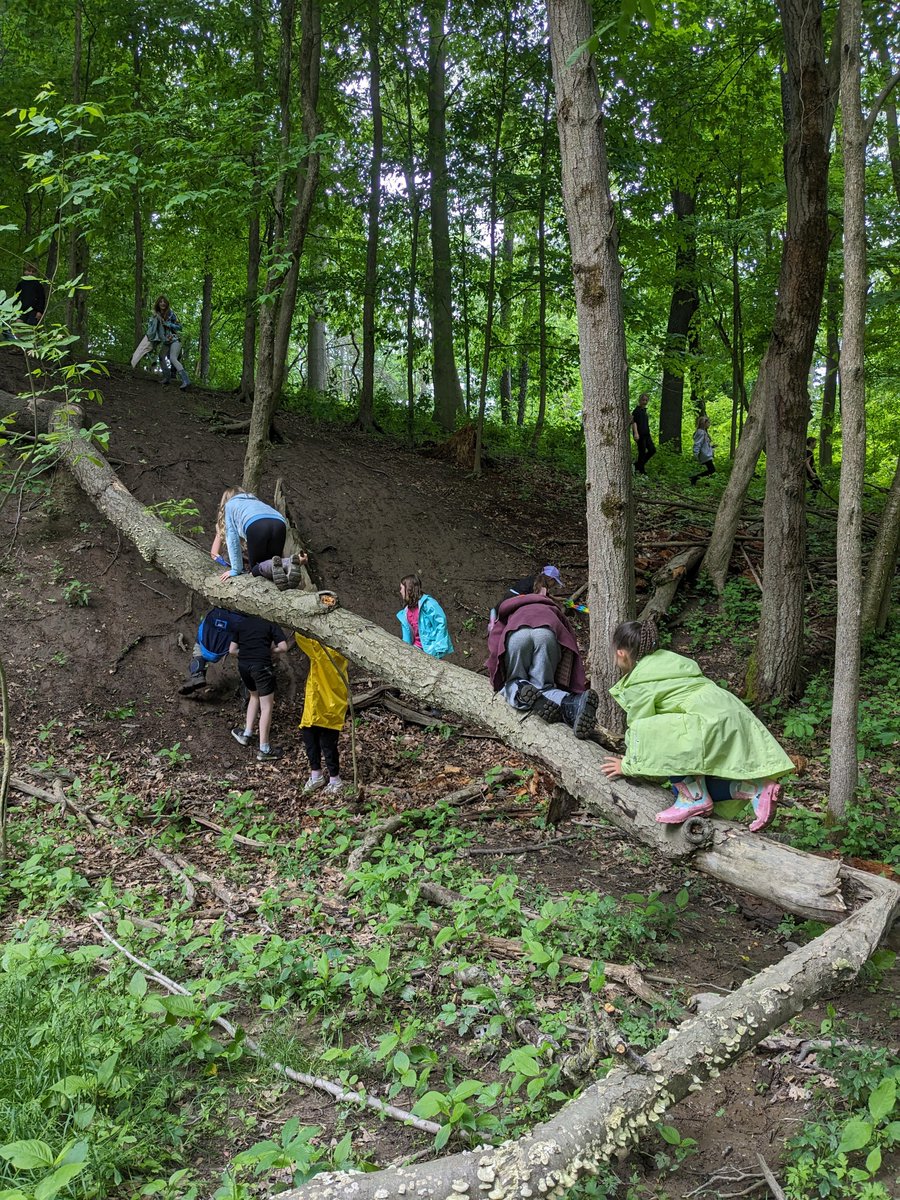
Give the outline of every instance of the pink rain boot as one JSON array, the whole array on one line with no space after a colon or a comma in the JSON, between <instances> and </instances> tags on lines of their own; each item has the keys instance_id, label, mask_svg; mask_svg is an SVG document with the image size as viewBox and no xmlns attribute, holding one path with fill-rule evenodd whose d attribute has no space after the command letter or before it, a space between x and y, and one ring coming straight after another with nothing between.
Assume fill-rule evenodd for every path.
<instances>
[{"instance_id":1,"label":"pink rain boot","mask_svg":"<svg viewBox=\"0 0 900 1200\"><path fill-rule=\"evenodd\" d=\"M751 801L756 817L749 827L750 832L757 832L767 827L775 817L777 806L783 795L783 785L771 780L748 780L732 786L732 798Z\"/></svg>"},{"instance_id":2,"label":"pink rain boot","mask_svg":"<svg viewBox=\"0 0 900 1200\"><path fill-rule=\"evenodd\" d=\"M688 777L683 780L673 783L672 787L676 794L676 801L671 807L656 814L655 820L660 823L669 824L679 824L694 816L702 817L711 815L713 811L713 803L710 797L703 777Z\"/></svg>"}]
</instances>

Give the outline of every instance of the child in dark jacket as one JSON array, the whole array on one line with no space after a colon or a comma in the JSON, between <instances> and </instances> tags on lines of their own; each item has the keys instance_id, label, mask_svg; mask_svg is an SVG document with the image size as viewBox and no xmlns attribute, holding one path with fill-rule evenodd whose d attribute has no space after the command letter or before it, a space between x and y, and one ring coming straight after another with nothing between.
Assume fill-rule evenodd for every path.
<instances>
[{"instance_id":1,"label":"child in dark jacket","mask_svg":"<svg viewBox=\"0 0 900 1200\"><path fill-rule=\"evenodd\" d=\"M284 633L280 627L260 617L241 615L234 625L229 653L237 655L240 679L250 694L243 731L238 726L231 730L232 736L243 746L249 746L253 739L257 717L259 722L259 748L256 760L262 762L278 760L282 755L282 750L270 746L269 737L274 707L275 679L271 653L286 653L288 646Z\"/></svg>"}]
</instances>

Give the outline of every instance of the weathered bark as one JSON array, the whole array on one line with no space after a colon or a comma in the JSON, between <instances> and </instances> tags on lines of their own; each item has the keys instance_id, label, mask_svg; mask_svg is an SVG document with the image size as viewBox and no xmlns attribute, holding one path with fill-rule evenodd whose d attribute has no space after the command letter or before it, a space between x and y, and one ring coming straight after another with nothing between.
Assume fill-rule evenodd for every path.
<instances>
[{"instance_id":1,"label":"weathered bark","mask_svg":"<svg viewBox=\"0 0 900 1200\"><path fill-rule=\"evenodd\" d=\"M830 233L828 225L828 174L835 93L826 63L820 10L811 10L807 0L779 0L787 61L781 77L786 139L784 155L788 197L788 221L779 298L788 305L789 323L783 328L772 389L766 395L766 492L764 506L765 578L755 659L749 680L749 690L757 700L792 696L797 686L803 649L804 602L806 581L805 444L810 416L808 383L826 275Z\"/></svg>"},{"instance_id":2,"label":"weathered bark","mask_svg":"<svg viewBox=\"0 0 900 1200\"><path fill-rule=\"evenodd\" d=\"M891 893L878 898L841 924L751 979L704 1014L683 1023L661 1046L646 1055L647 1071L616 1068L523 1138L492 1147L451 1155L437 1161L370 1173L323 1173L299 1189L281 1193L288 1200L383 1200L387 1197L441 1198L486 1196L495 1200L565 1196L578 1181L596 1174L601 1165L636 1142L672 1105L702 1085L819 996L847 983L870 957L896 912L900 890L892 886Z\"/></svg>"},{"instance_id":3,"label":"weathered bark","mask_svg":"<svg viewBox=\"0 0 900 1200\"><path fill-rule=\"evenodd\" d=\"M599 722L612 731L624 729L624 715L607 692L617 677L610 647L614 627L634 614L633 517L624 326L616 217L610 193L600 95L593 56L582 53L569 66L569 60L591 35L594 26L589 0L548 0L552 65L562 163L563 194L572 257L578 325L587 463L587 518L589 571L590 643L589 656L593 683L600 695Z\"/></svg>"},{"instance_id":4,"label":"weathered bark","mask_svg":"<svg viewBox=\"0 0 900 1200\"><path fill-rule=\"evenodd\" d=\"M89 249L85 235L77 222L72 222L68 232L68 255L67 262L68 280L71 287L77 281L66 301L66 325L70 333L78 339L72 350L81 360L88 356L87 312ZM73 60L72 73L72 99L74 104L80 104L82 100L83 0L76 0L74 8ZM73 155L79 151L79 139L75 138L70 148Z\"/></svg>"},{"instance_id":5,"label":"weathered bark","mask_svg":"<svg viewBox=\"0 0 900 1200\"><path fill-rule=\"evenodd\" d=\"M505 113L509 72L509 15L507 12L502 35L502 61L499 92L492 149L488 220L489 228L489 271L486 295L486 314L482 366L479 389L479 406L477 420L473 467L473 473L476 478L481 474L482 447L488 382L492 349L496 288L497 255L496 250L498 180L501 167L500 156L502 130ZM509 398L507 398L507 410L504 423L509 421Z\"/></svg>"},{"instance_id":6,"label":"weathered bark","mask_svg":"<svg viewBox=\"0 0 900 1200\"><path fill-rule=\"evenodd\" d=\"M200 380L206 385L209 375L211 335L213 279L212 273L207 269L204 275L203 284L200 330L199 361L199 372Z\"/></svg>"},{"instance_id":7,"label":"weathered bark","mask_svg":"<svg viewBox=\"0 0 900 1200\"><path fill-rule=\"evenodd\" d=\"M828 280L826 296L826 328L825 377L823 387L819 442L819 469L830 468L833 464L833 440L839 370L840 348L838 329L838 285L836 276Z\"/></svg>"},{"instance_id":8,"label":"weathered bark","mask_svg":"<svg viewBox=\"0 0 900 1200\"><path fill-rule=\"evenodd\" d=\"M372 155L369 174L368 221L362 321L363 363L358 422L365 429L371 429L374 422L375 356L375 316L377 289L379 219L381 203L381 167L383 151L383 125L381 97L379 41L380 27L379 0L369 0L368 44L369 66L369 91L373 126Z\"/></svg>"},{"instance_id":9,"label":"weathered bark","mask_svg":"<svg viewBox=\"0 0 900 1200\"><path fill-rule=\"evenodd\" d=\"M887 498L871 553L862 601L862 633L866 635L883 630L890 604L891 589L900 539L900 459L898 459L893 480Z\"/></svg>"},{"instance_id":10,"label":"weathered bark","mask_svg":"<svg viewBox=\"0 0 900 1200\"><path fill-rule=\"evenodd\" d=\"M861 96L860 40L861 36L861 0L841 0L841 65L840 88L844 190L843 235L844 292L841 358L841 467L836 548L837 560L837 598L828 815L842 821L858 787L857 737L859 693L862 587L862 513L866 446L864 352L867 279L865 213L865 163L866 147Z\"/></svg>"},{"instance_id":11,"label":"weathered bark","mask_svg":"<svg viewBox=\"0 0 900 1200\"><path fill-rule=\"evenodd\" d=\"M697 192L688 193L674 186L671 193L676 225L675 275L667 328L659 419L659 436L661 444L668 444L677 452L681 452L685 366L689 355L689 338L692 322L699 308L699 296L696 279L697 237L695 219Z\"/></svg>"},{"instance_id":12,"label":"weathered bark","mask_svg":"<svg viewBox=\"0 0 900 1200\"><path fill-rule=\"evenodd\" d=\"M134 543L145 560L215 604L264 617L327 642L374 676L418 698L492 729L508 746L544 761L563 788L578 800L606 816L611 823L670 859L690 857L693 866L705 873L765 899L800 917L832 922L843 919L854 903L877 893L885 881L830 860L821 859L754 835L732 822L710 820L703 825L708 836L700 850L685 837L681 826L660 826L654 817L666 799L660 789L620 779L610 783L598 770L605 752L592 741L576 741L569 730L526 719L492 692L487 680L471 671L423 655L380 628L352 613L323 605L315 594L276 591L263 580L244 575L223 583L206 554L181 540L137 501L120 482L100 452L82 437L80 410L41 400L38 409L39 429L49 416L51 430L61 433L58 453L95 506ZM36 419L31 402L0 391L0 406L29 431Z\"/></svg>"},{"instance_id":13,"label":"weathered bark","mask_svg":"<svg viewBox=\"0 0 900 1200\"><path fill-rule=\"evenodd\" d=\"M430 174L430 221L432 252L432 315L434 419L441 428L451 432L464 405L454 355L452 297L452 270L449 227L446 134L445 23L447 0L427 0L426 9L429 29L428 40L428 162Z\"/></svg>"},{"instance_id":14,"label":"weathered bark","mask_svg":"<svg viewBox=\"0 0 900 1200\"><path fill-rule=\"evenodd\" d=\"M329 370L326 339L326 323L315 315L310 315L307 324L307 390L313 395L322 395L326 392Z\"/></svg>"},{"instance_id":15,"label":"weathered bark","mask_svg":"<svg viewBox=\"0 0 900 1200\"><path fill-rule=\"evenodd\" d=\"M743 421L747 406L744 353L743 317L740 284L740 241L736 236L732 243L731 268L732 294L732 328L729 348L732 366L731 377L732 410L729 457L734 460L738 437L743 429ZM743 168L739 168L736 181L735 208L735 220L739 222L743 214Z\"/></svg>"},{"instance_id":16,"label":"weathered bark","mask_svg":"<svg viewBox=\"0 0 900 1200\"><path fill-rule=\"evenodd\" d=\"M251 189L251 206L248 220L247 259L242 346L242 366L239 394L240 400L252 400L254 396L256 351L257 309L261 253L260 214L262 191L256 150L250 155L250 166L253 178ZM254 84L258 95L264 94L263 12L261 0L250 0L251 36ZM260 142L263 136L261 118L257 123Z\"/></svg>"}]
</instances>

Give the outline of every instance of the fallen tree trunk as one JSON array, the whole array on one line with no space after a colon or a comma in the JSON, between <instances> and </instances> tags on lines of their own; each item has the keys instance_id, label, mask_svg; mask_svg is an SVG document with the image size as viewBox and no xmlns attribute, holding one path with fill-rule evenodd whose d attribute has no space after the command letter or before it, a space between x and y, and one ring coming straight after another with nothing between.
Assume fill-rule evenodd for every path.
<instances>
[{"instance_id":1,"label":"fallen tree trunk","mask_svg":"<svg viewBox=\"0 0 900 1200\"><path fill-rule=\"evenodd\" d=\"M885 879L769 841L731 822L712 820L703 823L704 843L699 850L682 826L662 826L654 820L664 798L658 789L622 779L608 782L598 770L603 753L594 741L576 741L567 728L524 717L492 692L487 680L470 671L425 655L361 617L335 606L329 593L279 592L264 580L244 575L222 582L206 554L173 533L128 492L99 451L89 445L81 431L81 412L74 406L59 406L51 416L51 431L58 435L58 453L94 505L133 542L144 559L205 597L212 604L260 616L320 639L369 672L433 707L437 706L494 731L508 746L545 762L566 791L631 836L671 859L692 857L695 868L804 918L832 923L843 919L853 907L894 886Z\"/></svg>"},{"instance_id":2,"label":"fallen tree trunk","mask_svg":"<svg viewBox=\"0 0 900 1200\"><path fill-rule=\"evenodd\" d=\"M285 1200L389 1200L395 1197L513 1200L529 1197L563 1197L579 1180L594 1175L613 1155L629 1147L673 1105L713 1077L819 996L852 979L868 959L896 914L900 889L873 900L841 924L760 973L703 1015L683 1022L660 1047L646 1055L647 1070L615 1069L521 1139L403 1168L391 1168L372 1173L325 1173L317 1176L301 1188L281 1193Z\"/></svg>"}]
</instances>

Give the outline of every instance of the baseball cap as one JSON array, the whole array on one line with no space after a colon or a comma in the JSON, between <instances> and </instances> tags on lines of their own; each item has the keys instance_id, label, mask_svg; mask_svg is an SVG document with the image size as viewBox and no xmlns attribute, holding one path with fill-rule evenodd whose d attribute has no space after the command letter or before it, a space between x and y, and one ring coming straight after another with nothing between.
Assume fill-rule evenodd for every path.
<instances>
[{"instance_id":1,"label":"baseball cap","mask_svg":"<svg viewBox=\"0 0 900 1200\"><path fill-rule=\"evenodd\" d=\"M557 567L552 565L547 565L542 568L542 574L554 580L560 586L562 586L562 581L560 573Z\"/></svg>"}]
</instances>

